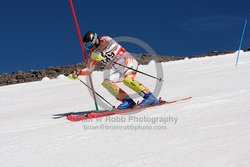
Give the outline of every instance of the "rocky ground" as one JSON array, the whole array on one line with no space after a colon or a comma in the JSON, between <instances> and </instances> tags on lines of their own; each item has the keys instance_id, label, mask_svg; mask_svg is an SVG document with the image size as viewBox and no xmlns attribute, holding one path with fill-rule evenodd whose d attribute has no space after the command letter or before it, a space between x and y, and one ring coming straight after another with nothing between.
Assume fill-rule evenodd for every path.
<instances>
[{"instance_id":1,"label":"rocky ground","mask_svg":"<svg viewBox=\"0 0 250 167\"><path fill-rule=\"evenodd\" d=\"M49 67L43 70L30 70L27 74L22 71L18 71L11 73L13 74L4 73L0 75L0 86L8 85L12 84L23 83L27 82L38 81L42 79L44 77L52 78L56 78L58 75L63 74L67 75L75 69L81 69L83 68L87 65L83 62L84 63L80 63L72 65L56 67ZM186 57L166 56L158 56L152 55L143 54L139 55L135 55L135 58L138 60L139 64L143 64L144 65L148 64L151 60L155 60L157 62L164 62L180 60L186 58ZM201 57L208 56L215 56L235 52L233 51L225 51L221 52L217 51L215 51L208 53L195 56L186 56L189 58ZM103 66L99 64L96 68L96 70L103 70L104 68ZM246 51L250 51L250 47L249 49L245 50Z\"/></svg>"}]
</instances>

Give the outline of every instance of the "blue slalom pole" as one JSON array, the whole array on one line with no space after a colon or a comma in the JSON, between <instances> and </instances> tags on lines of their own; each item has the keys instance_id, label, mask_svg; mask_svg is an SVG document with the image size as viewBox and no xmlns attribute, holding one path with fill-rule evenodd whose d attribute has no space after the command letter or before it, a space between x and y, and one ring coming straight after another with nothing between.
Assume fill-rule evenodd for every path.
<instances>
[{"instance_id":1,"label":"blue slalom pole","mask_svg":"<svg viewBox=\"0 0 250 167\"><path fill-rule=\"evenodd\" d=\"M241 37L239 48L237 56L236 63L235 67L237 67L238 62L239 58L239 56L242 45L243 40L246 27L247 23L247 19L246 18L244 25L244 26Z\"/></svg>"}]
</instances>

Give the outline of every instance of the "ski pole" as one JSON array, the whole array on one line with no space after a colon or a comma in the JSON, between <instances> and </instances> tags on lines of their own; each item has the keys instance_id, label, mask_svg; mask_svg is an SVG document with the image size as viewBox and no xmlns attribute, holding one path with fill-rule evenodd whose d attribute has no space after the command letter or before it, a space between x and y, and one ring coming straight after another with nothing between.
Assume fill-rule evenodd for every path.
<instances>
[{"instance_id":1,"label":"ski pole","mask_svg":"<svg viewBox=\"0 0 250 167\"><path fill-rule=\"evenodd\" d=\"M161 82L162 80L163 82L162 78L158 78L149 74L143 72L132 68L121 64L116 62L110 61L113 63L121 66L129 69L137 72L145 75L158 80Z\"/></svg>"},{"instance_id":2,"label":"ski pole","mask_svg":"<svg viewBox=\"0 0 250 167\"><path fill-rule=\"evenodd\" d=\"M107 103L113 108L115 108L115 106L113 105L105 99L105 98L95 91L94 92L94 93ZM93 91L91 87L88 86L85 82L80 79L78 80L91 90Z\"/></svg>"}]
</instances>

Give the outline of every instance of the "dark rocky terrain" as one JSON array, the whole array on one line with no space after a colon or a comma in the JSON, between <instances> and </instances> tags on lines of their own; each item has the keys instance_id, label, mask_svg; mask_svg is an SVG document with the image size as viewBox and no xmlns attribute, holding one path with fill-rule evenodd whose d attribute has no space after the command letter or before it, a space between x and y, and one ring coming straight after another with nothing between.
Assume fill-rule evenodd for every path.
<instances>
[{"instance_id":1,"label":"dark rocky terrain","mask_svg":"<svg viewBox=\"0 0 250 167\"><path fill-rule=\"evenodd\" d=\"M31 70L27 73L21 72L23 71L18 71L14 72L11 74L4 73L0 75L0 86L27 82L38 81L42 79L44 77L52 78L56 78L58 75L63 74L67 75L75 69L81 69L85 67L85 63L78 63L78 64L56 67L49 67L43 70ZM157 56L145 54L140 54L142 55L135 55L135 58L138 60L139 64L145 65L149 63L151 60L155 60L157 62L164 62L180 60L186 58L186 57L166 56ZM195 56L187 56L188 58L192 58L210 56L214 56L221 55L229 53L233 53L234 51L215 51L208 53ZM96 68L96 70L103 70L104 68L102 65L98 64ZM250 48L245 50L246 51L250 51Z\"/></svg>"}]
</instances>

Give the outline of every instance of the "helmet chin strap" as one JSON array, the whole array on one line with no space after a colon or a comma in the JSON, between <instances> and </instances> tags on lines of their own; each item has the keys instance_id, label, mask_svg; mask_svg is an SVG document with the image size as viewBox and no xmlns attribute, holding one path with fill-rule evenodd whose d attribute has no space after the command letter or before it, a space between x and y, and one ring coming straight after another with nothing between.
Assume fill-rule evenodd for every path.
<instances>
[{"instance_id":1,"label":"helmet chin strap","mask_svg":"<svg viewBox=\"0 0 250 167\"><path fill-rule=\"evenodd\" d=\"M97 44L93 45L93 47L88 50L93 51L99 46L99 45L100 44L96 45Z\"/></svg>"}]
</instances>

